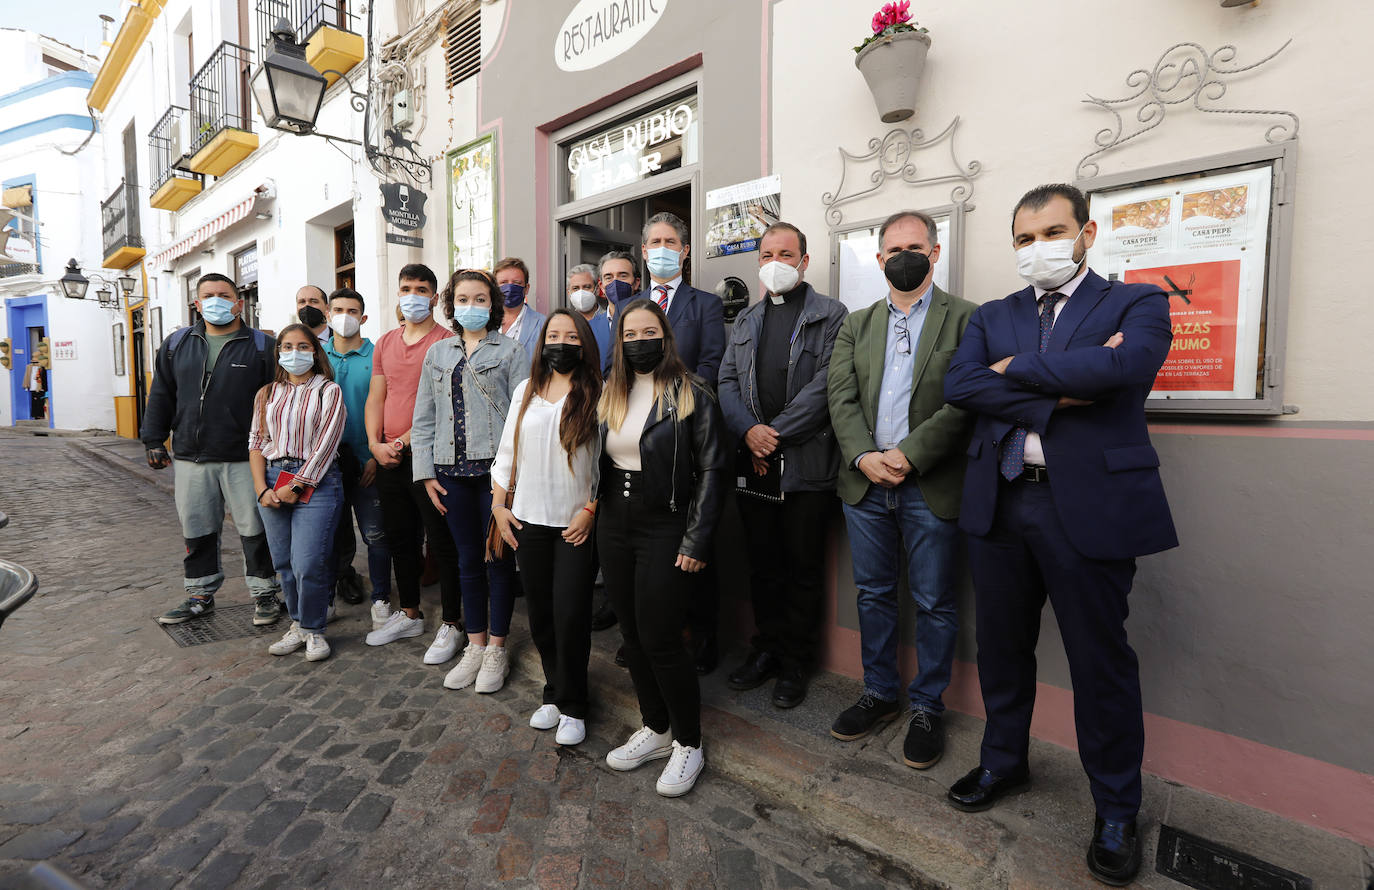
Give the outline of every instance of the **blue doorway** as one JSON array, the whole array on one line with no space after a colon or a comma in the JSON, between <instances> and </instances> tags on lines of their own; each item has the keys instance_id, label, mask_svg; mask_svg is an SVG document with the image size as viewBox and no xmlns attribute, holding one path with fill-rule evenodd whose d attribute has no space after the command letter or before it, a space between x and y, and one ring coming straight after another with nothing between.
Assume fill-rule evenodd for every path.
<instances>
[{"instance_id":1,"label":"blue doorway","mask_svg":"<svg viewBox=\"0 0 1374 890\"><path fill-rule=\"evenodd\" d=\"M34 348L42 338L50 335L45 295L27 296L7 299L7 328L12 347L12 367L10 371L11 413L14 422L34 419L30 392L25 387L27 367L31 360ZM53 382L50 370L47 374L48 396L44 404L47 426L53 427Z\"/></svg>"}]
</instances>

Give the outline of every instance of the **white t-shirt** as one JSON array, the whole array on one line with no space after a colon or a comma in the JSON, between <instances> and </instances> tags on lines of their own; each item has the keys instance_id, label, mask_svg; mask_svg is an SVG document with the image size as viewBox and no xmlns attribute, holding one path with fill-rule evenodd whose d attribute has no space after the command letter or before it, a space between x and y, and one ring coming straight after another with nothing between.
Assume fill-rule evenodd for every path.
<instances>
[{"instance_id":1,"label":"white t-shirt","mask_svg":"<svg viewBox=\"0 0 1374 890\"><path fill-rule=\"evenodd\" d=\"M520 425L519 461L515 494L511 509L517 520L555 528L566 528L582 508L594 498L599 480L597 444L595 436L574 454L571 469L564 449L559 439L559 428L566 397L552 404L536 393L531 399ZM491 471L493 482L508 488L513 468L516 424L528 380L517 385L512 395L510 411Z\"/></svg>"},{"instance_id":2,"label":"white t-shirt","mask_svg":"<svg viewBox=\"0 0 1374 890\"><path fill-rule=\"evenodd\" d=\"M654 387L653 374L636 374L629 393L626 417L619 430L607 430L606 451L614 466L625 471L637 472L641 470L641 460L639 447L640 439L654 403Z\"/></svg>"}]
</instances>

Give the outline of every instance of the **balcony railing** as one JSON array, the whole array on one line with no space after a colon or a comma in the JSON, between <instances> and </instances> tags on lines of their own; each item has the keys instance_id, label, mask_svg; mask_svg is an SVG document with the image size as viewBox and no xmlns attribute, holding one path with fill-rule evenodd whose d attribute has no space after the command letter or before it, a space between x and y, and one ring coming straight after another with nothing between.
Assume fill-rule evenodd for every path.
<instances>
[{"instance_id":1,"label":"balcony railing","mask_svg":"<svg viewBox=\"0 0 1374 890\"><path fill-rule=\"evenodd\" d=\"M271 32L278 20L285 19L291 27L297 43L305 46L320 27L327 27L358 35L358 15L349 10L356 0L258 0L257 7L258 30L261 52L260 58L265 58L270 52Z\"/></svg>"},{"instance_id":2,"label":"balcony railing","mask_svg":"<svg viewBox=\"0 0 1374 890\"><path fill-rule=\"evenodd\" d=\"M39 274L40 268L37 264L21 263L4 263L0 265L0 279L14 277L31 274Z\"/></svg>"},{"instance_id":3,"label":"balcony railing","mask_svg":"<svg viewBox=\"0 0 1374 890\"><path fill-rule=\"evenodd\" d=\"M170 179L177 176L192 176L183 170L190 153L188 119L189 110L179 106L171 106L149 132L149 151L152 174L151 189L155 192Z\"/></svg>"},{"instance_id":4,"label":"balcony railing","mask_svg":"<svg viewBox=\"0 0 1374 890\"><path fill-rule=\"evenodd\" d=\"M121 181L120 186L101 204L103 255L108 259L127 250L135 251L141 258L144 246L138 223L138 195L134 185Z\"/></svg>"},{"instance_id":5,"label":"balcony railing","mask_svg":"<svg viewBox=\"0 0 1374 890\"><path fill-rule=\"evenodd\" d=\"M248 85L251 63L251 50L226 41L219 46L192 79L190 84L191 138L190 154L194 155L209 144L222 130L231 129L252 133L252 121Z\"/></svg>"}]
</instances>

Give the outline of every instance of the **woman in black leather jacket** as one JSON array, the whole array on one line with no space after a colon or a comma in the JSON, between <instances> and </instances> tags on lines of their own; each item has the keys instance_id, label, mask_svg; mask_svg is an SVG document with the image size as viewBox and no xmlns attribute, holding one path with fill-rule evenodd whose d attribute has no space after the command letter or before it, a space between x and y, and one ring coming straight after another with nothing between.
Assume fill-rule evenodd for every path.
<instances>
[{"instance_id":1,"label":"woman in black leather jacket","mask_svg":"<svg viewBox=\"0 0 1374 890\"><path fill-rule=\"evenodd\" d=\"M727 460L724 425L711 388L686 369L676 350L673 335L663 311L650 300L639 298L618 312L612 347L613 359L599 407L603 441L597 542L607 591L619 619L627 662L645 725L606 757L610 768L627 771L653 759L670 758L656 785L663 796L679 796L690 791L703 767L698 677L681 635L693 587L689 575L705 567L725 491Z\"/></svg>"}]
</instances>

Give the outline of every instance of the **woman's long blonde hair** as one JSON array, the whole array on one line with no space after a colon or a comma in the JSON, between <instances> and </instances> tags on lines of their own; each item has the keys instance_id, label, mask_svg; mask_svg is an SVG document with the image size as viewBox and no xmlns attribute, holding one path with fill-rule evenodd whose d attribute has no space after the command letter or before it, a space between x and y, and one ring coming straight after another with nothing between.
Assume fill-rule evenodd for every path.
<instances>
[{"instance_id":1,"label":"woman's long blonde hair","mask_svg":"<svg viewBox=\"0 0 1374 890\"><path fill-rule=\"evenodd\" d=\"M623 330L626 318L634 311L647 311L655 316L664 334L664 358L653 372L654 384L654 400L660 407L676 413L679 419L687 418L695 411L695 399L690 379L692 375L685 366L677 351L674 335L663 310L650 299L640 298L618 307L611 345L612 357L611 368L598 405L598 419L607 424L610 430L619 431L627 416L629 394L634 374L629 369L623 356Z\"/></svg>"}]
</instances>

